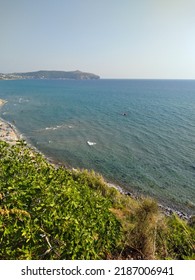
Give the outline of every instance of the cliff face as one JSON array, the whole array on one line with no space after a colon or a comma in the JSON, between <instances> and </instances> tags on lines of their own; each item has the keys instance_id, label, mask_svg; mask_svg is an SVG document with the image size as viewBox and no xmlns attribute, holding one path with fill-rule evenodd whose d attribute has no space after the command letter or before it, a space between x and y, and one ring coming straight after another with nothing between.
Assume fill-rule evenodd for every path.
<instances>
[{"instance_id":1,"label":"cliff face","mask_svg":"<svg viewBox=\"0 0 195 280\"><path fill-rule=\"evenodd\" d=\"M38 71L34 72L18 73L4 74L0 74L0 79L2 80L6 80L13 79L11 80L22 79L60 79L83 80L88 80L99 79L101 78L97 75L90 73L88 73L77 70L78 71Z\"/></svg>"}]
</instances>

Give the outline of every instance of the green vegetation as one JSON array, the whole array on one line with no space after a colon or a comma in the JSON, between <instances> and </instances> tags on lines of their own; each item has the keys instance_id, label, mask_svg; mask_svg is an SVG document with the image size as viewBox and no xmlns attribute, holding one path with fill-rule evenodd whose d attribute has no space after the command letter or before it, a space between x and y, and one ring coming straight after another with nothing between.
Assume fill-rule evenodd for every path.
<instances>
[{"instance_id":1,"label":"green vegetation","mask_svg":"<svg viewBox=\"0 0 195 280\"><path fill-rule=\"evenodd\" d=\"M148 198L136 200L121 194L116 189L108 187L100 175L85 170L73 171L52 165L45 160L43 156L26 146L23 141L15 145L10 145L1 141L0 148L0 259L127 259L131 258L142 259L191 259L195 258L194 250L195 230L193 218L189 224L174 216L169 218L160 213L156 202Z\"/></svg>"}]
</instances>

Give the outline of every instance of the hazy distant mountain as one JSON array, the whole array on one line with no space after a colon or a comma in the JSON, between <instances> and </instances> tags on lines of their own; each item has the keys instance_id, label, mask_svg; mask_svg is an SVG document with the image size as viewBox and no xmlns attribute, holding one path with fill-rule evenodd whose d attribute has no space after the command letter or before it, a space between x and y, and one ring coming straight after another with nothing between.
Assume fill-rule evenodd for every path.
<instances>
[{"instance_id":1,"label":"hazy distant mountain","mask_svg":"<svg viewBox=\"0 0 195 280\"><path fill-rule=\"evenodd\" d=\"M0 79L6 80L9 79L14 79L12 80L19 79L63 79L80 80L84 80L99 79L101 78L97 75L90 73L88 73L77 70L78 71L39 71L33 72L19 73L1 74L0 72Z\"/></svg>"}]
</instances>

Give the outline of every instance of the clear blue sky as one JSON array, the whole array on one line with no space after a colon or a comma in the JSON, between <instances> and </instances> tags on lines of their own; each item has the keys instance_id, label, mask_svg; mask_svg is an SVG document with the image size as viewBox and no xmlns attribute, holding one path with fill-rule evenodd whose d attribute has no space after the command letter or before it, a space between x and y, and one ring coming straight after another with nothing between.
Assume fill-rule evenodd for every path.
<instances>
[{"instance_id":1,"label":"clear blue sky","mask_svg":"<svg viewBox=\"0 0 195 280\"><path fill-rule=\"evenodd\" d=\"M174 78L195 79L195 0L0 0L0 72L4 73L40 70L79 70L98 74L103 78Z\"/></svg>"}]
</instances>

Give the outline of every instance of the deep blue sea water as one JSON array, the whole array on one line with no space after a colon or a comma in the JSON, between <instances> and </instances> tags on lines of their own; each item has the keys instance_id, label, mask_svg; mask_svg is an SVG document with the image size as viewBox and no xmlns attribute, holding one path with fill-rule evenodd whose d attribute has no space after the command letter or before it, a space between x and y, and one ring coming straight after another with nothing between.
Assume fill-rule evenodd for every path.
<instances>
[{"instance_id":1,"label":"deep blue sea water","mask_svg":"<svg viewBox=\"0 0 195 280\"><path fill-rule=\"evenodd\" d=\"M130 191L141 194L153 196L166 205L173 206L191 214L195 213L195 81L187 80L94 80L88 81L19 80L15 81L0 81L0 98L9 101L0 110L0 117L14 124L27 139L32 144L49 157L73 167L92 169L102 174L107 180L124 187Z\"/></svg>"}]
</instances>

